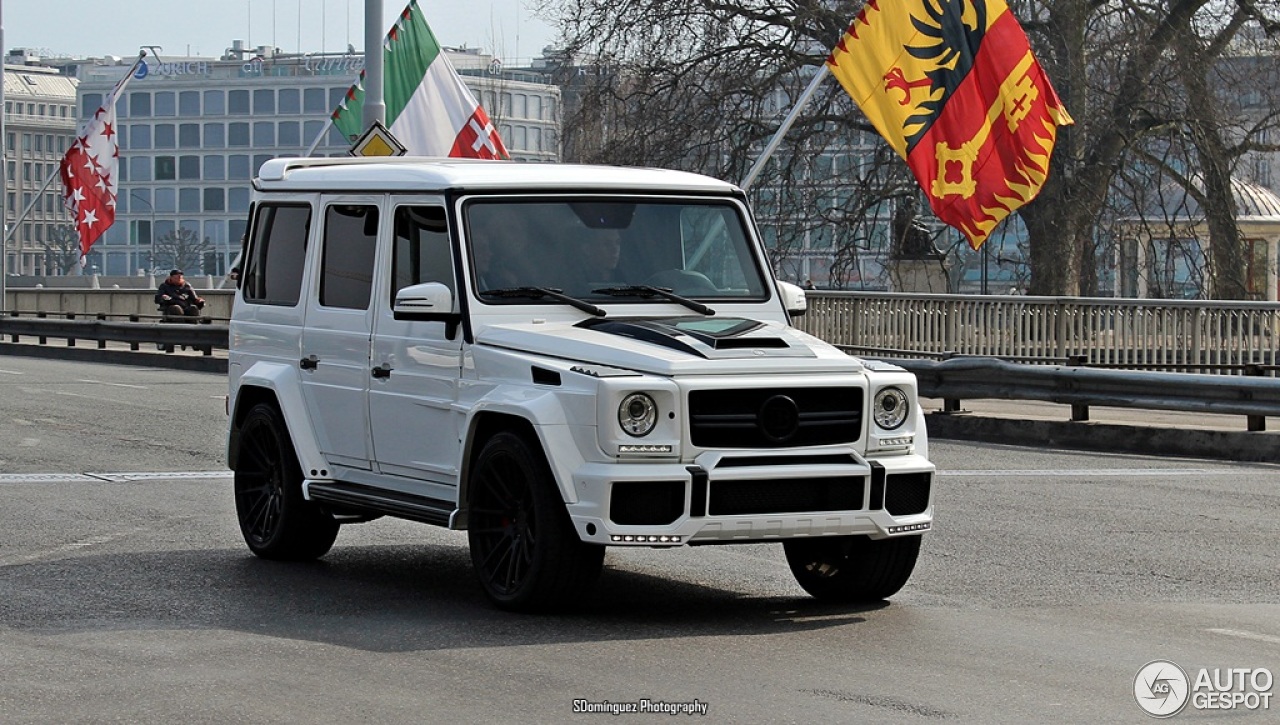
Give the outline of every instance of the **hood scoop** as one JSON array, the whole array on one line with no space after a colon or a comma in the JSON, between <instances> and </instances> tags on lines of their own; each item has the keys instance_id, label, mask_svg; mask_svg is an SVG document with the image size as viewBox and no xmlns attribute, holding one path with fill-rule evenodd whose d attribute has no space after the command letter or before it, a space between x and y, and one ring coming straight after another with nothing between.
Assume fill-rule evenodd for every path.
<instances>
[{"instance_id":1,"label":"hood scoop","mask_svg":"<svg viewBox=\"0 0 1280 725\"><path fill-rule=\"evenodd\" d=\"M661 319L632 319L602 318L588 319L578 323L577 327L628 338L661 346L707 359L718 359L764 357L816 357L813 351L803 344L794 344L757 321L739 318L680 317Z\"/></svg>"}]
</instances>

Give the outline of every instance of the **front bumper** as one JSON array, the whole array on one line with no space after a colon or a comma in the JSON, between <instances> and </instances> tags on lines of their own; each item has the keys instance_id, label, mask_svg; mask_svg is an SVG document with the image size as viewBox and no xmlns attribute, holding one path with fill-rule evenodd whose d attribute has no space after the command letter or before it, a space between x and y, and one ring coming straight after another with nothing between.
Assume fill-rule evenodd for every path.
<instances>
[{"instance_id":1,"label":"front bumper","mask_svg":"<svg viewBox=\"0 0 1280 725\"><path fill-rule=\"evenodd\" d=\"M848 449L803 453L707 452L692 463L634 463L584 464L573 476L578 502L567 507L575 529L584 542L625 546L669 546L780 540L796 537L866 535L874 539L918 534L932 527L934 465L922 456L907 454L867 460Z\"/></svg>"}]
</instances>

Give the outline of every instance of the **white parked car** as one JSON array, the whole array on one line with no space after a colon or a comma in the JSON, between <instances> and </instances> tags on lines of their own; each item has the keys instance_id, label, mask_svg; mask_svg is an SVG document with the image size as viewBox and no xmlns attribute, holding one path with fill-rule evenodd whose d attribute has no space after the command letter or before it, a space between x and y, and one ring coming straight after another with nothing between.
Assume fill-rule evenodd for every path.
<instances>
[{"instance_id":1,"label":"white parked car","mask_svg":"<svg viewBox=\"0 0 1280 725\"><path fill-rule=\"evenodd\" d=\"M241 530L253 553L271 559L313 559L329 551L341 525L389 515L467 531L474 566L484 591L499 608L547 610L579 599L599 574L606 547L661 547L780 541L799 585L817 597L851 602L885 599L906 584L933 516L933 474L914 377L897 367L853 358L790 325L789 315L803 312L803 291L775 280L741 189L714 179L667 170L420 159L279 159L264 164L254 184L252 217L231 322L228 454Z\"/></svg>"}]
</instances>

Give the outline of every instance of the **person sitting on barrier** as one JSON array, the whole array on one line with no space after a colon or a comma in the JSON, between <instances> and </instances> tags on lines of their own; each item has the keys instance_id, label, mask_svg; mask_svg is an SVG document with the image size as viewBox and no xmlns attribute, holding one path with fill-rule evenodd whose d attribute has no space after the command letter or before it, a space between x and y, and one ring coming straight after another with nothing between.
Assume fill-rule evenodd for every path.
<instances>
[{"instance_id":1,"label":"person sitting on barrier","mask_svg":"<svg viewBox=\"0 0 1280 725\"><path fill-rule=\"evenodd\" d=\"M166 317L198 317L205 303L205 299L197 295L193 289L185 280L182 270L175 269L170 271L169 276L161 283L155 296L155 302Z\"/></svg>"}]
</instances>

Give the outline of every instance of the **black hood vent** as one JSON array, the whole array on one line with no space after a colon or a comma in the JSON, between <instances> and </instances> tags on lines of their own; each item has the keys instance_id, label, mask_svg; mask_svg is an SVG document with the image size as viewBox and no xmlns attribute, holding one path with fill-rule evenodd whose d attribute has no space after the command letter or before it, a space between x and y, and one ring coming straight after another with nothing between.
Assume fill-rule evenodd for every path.
<instances>
[{"instance_id":1,"label":"black hood vent","mask_svg":"<svg viewBox=\"0 0 1280 725\"><path fill-rule=\"evenodd\" d=\"M577 327L642 341L708 359L739 358L763 356L772 357L815 357L814 353L805 346L794 346L767 329L761 322L739 318L707 317L681 317L660 319L639 319L593 318L578 323Z\"/></svg>"}]
</instances>

